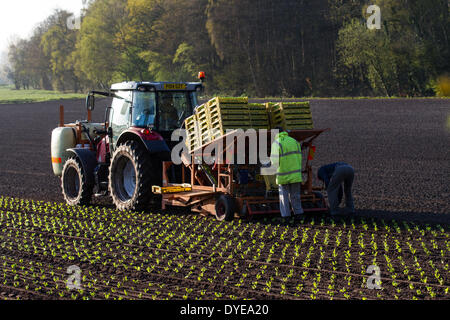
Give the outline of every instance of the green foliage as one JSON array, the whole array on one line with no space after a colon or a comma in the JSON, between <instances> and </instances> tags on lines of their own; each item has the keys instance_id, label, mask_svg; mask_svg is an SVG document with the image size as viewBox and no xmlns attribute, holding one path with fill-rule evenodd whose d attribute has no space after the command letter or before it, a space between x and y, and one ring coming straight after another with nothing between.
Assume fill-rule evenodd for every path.
<instances>
[{"instance_id":1,"label":"green foliage","mask_svg":"<svg viewBox=\"0 0 450 320\"><path fill-rule=\"evenodd\" d=\"M127 76L121 64L123 60L122 52L119 51L115 41L117 34L120 34L120 27L125 19L124 11L126 5L124 1L106 0L99 0L92 3L83 19L78 42L76 46L77 53L75 53L79 60L79 67L81 72L85 74L87 79L103 87L108 87L111 82L122 80Z\"/></svg>"},{"instance_id":2,"label":"green foliage","mask_svg":"<svg viewBox=\"0 0 450 320\"><path fill-rule=\"evenodd\" d=\"M397 78L396 71L397 70L394 57L390 48L389 39L384 31L379 32L369 29L356 20L353 20L339 31L338 48L341 54L341 60L345 67L365 70L365 74L370 84L376 95L391 96L395 93L391 90L396 86L395 79Z\"/></svg>"},{"instance_id":3,"label":"green foliage","mask_svg":"<svg viewBox=\"0 0 450 320\"><path fill-rule=\"evenodd\" d=\"M56 23L41 37L41 46L45 55L49 58L52 74L52 85L54 90L61 91L65 91L70 88L77 93L80 88L79 80L75 74L72 54L75 49L77 38L76 32L67 28L67 20L70 16L70 13L63 11L56 11Z\"/></svg>"},{"instance_id":4,"label":"green foliage","mask_svg":"<svg viewBox=\"0 0 450 320\"><path fill-rule=\"evenodd\" d=\"M114 82L130 80L175 81L192 81L199 70L207 72L207 93L225 95L246 95L263 97L366 96L425 96L444 95L445 85L440 79L450 72L450 49L448 36L450 32L448 4L446 0L374 0L372 4L380 5L382 17L382 30L367 30L367 1L319 0L315 1L229 0L92 0L84 13L80 30L68 30L65 22L69 13L58 10L37 27L30 39L16 41L9 49L10 66L2 71L18 88L29 88L79 91L99 87L107 88Z\"/></svg>"},{"instance_id":5,"label":"green foliage","mask_svg":"<svg viewBox=\"0 0 450 320\"><path fill-rule=\"evenodd\" d=\"M378 95L399 96L428 96L435 95L436 91L432 84L436 82L436 78L449 70L449 51L448 40L449 24L448 7L445 1L440 0L424 1L409 1L380 0L374 2L381 7L382 21L381 30L369 30L360 19L354 19L345 23L339 32L337 46L340 58L337 68L338 77L347 85L351 86L359 92L364 85L370 88L372 92Z\"/></svg>"}]
</instances>

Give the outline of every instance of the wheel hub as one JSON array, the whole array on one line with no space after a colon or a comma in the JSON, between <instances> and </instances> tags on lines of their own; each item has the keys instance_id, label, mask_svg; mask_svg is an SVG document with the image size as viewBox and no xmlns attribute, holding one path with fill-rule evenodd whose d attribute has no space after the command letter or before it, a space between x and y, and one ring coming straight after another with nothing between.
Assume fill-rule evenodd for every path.
<instances>
[{"instance_id":1,"label":"wheel hub","mask_svg":"<svg viewBox=\"0 0 450 320\"><path fill-rule=\"evenodd\" d=\"M134 194L136 187L136 175L134 167L131 161L129 160L128 160L125 165L123 172L123 183L125 191L128 195L131 198Z\"/></svg>"},{"instance_id":2,"label":"wheel hub","mask_svg":"<svg viewBox=\"0 0 450 320\"><path fill-rule=\"evenodd\" d=\"M125 156L123 156L118 162L117 168L115 172L114 181L115 186L119 196L120 200L124 202L128 201L132 199L136 191L136 173L134 165L131 159Z\"/></svg>"},{"instance_id":3,"label":"wheel hub","mask_svg":"<svg viewBox=\"0 0 450 320\"><path fill-rule=\"evenodd\" d=\"M64 186L66 195L71 199L75 199L78 197L80 189L80 179L78 173L75 168L71 167L69 167L64 177Z\"/></svg>"}]
</instances>

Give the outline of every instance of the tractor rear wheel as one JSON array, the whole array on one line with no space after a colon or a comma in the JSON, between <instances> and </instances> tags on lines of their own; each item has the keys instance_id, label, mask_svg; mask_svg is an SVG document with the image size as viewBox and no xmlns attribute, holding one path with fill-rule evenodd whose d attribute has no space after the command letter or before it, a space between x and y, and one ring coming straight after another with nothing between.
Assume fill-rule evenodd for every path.
<instances>
[{"instance_id":1,"label":"tractor rear wheel","mask_svg":"<svg viewBox=\"0 0 450 320\"><path fill-rule=\"evenodd\" d=\"M235 200L231 197L227 195L222 195L217 199L215 207L216 215L217 220L222 221L231 221L234 219L234 215L236 210L236 207Z\"/></svg>"},{"instance_id":2,"label":"tractor rear wheel","mask_svg":"<svg viewBox=\"0 0 450 320\"><path fill-rule=\"evenodd\" d=\"M154 176L152 162L148 154L146 149L137 142L130 141L125 144L118 146L112 158L109 177L109 188L111 196L115 205L118 210L123 211L131 210L136 211L144 210L152 197L151 189Z\"/></svg>"},{"instance_id":3,"label":"tractor rear wheel","mask_svg":"<svg viewBox=\"0 0 450 320\"><path fill-rule=\"evenodd\" d=\"M87 178L82 165L78 158L71 158L64 164L63 171L61 181L62 192L65 200L67 204L72 206L83 205L89 205L92 198L93 192L93 185L88 184Z\"/></svg>"}]
</instances>

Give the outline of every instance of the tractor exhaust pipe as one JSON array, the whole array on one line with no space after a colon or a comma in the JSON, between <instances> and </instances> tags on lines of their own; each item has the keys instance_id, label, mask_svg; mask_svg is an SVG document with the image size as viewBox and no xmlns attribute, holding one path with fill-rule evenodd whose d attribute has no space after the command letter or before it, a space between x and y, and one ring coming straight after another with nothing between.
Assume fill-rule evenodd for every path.
<instances>
[{"instance_id":1,"label":"tractor exhaust pipe","mask_svg":"<svg viewBox=\"0 0 450 320\"><path fill-rule=\"evenodd\" d=\"M60 105L60 120L59 127L63 127L65 126L64 117L64 106L62 105Z\"/></svg>"}]
</instances>

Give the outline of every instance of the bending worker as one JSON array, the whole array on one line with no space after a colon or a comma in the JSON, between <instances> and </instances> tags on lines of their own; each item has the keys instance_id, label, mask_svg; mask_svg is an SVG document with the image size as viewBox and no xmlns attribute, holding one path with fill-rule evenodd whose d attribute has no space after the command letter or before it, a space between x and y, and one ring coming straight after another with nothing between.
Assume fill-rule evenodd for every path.
<instances>
[{"instance_id":1,"label":"bending worker","mask_svg":"<svg viewBox=\"0 0 450 320\"><path fill-rule=\"evenodd\" d=\"M324 182L327 188L328 199L330 208L330 214L333 215L339 214L339 206L343 197L342 184L344 188L346 207L344 213L354 213L355 211L352 193L352 186L354 178L354 169L349 164L342 162L332 163L321 167L318 172L318 178Z\"/></svg>"},{"instance_id":2,"label":"bending worker","mask_svg":"<svg viewBox=\"0 0 450 320\"><path fill-rule=\"evenodd\" d=\"M301 145L294 139L289 136L288 133L281 128L277 128L280 132L276 137L271 149L271 159L272 167L277 168L276 177L276 182L279 186L280 204L280 208L281 214L284 220L288 220L291 215L291 204L296 217L301 216L304 212L302 207L301 198L302 166L302 160Z\"/></svg>"}]
</instances>

